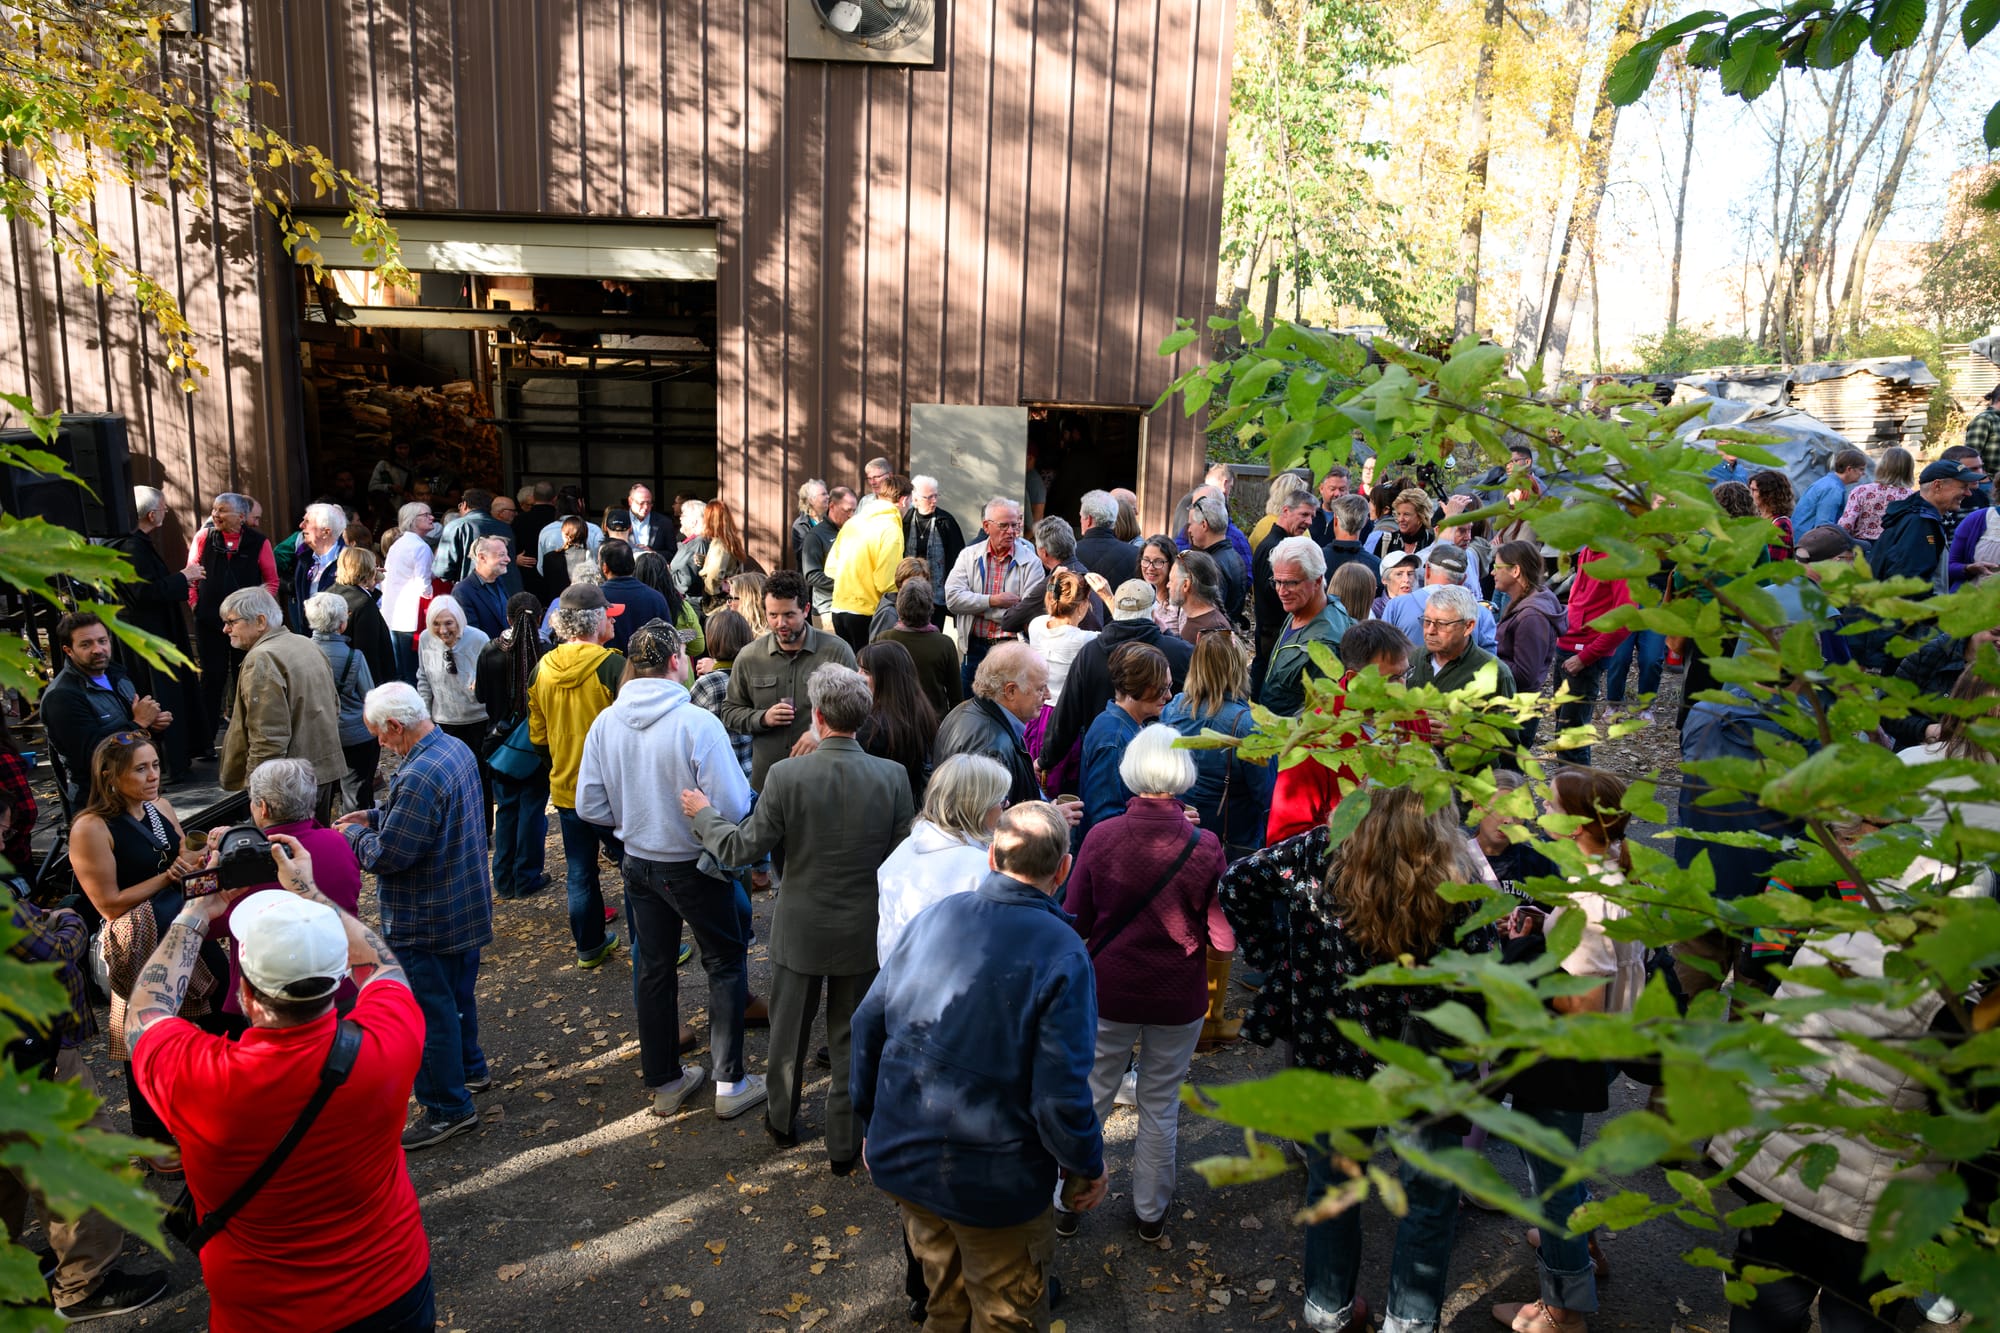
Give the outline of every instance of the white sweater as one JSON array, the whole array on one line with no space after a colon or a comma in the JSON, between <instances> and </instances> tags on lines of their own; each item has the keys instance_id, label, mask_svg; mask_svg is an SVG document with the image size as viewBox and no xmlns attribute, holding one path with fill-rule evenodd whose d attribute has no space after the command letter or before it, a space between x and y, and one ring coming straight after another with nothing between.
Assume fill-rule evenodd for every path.
<instances>
[{"instance_id":1,"label":"white sweater","mask_svg":"<svg viewBox=\"0 0 2000 1333\"><path fill-rule=\"evenodd\" d=\"M427 629L419 639L418 690L438 725L462 725L487 721L487 712L474 696L477 660L490 638L483 631L468 625L462 629L457 643L451 649L455 674L445 667L445 644Z\"/></svg>"}]
</instances>

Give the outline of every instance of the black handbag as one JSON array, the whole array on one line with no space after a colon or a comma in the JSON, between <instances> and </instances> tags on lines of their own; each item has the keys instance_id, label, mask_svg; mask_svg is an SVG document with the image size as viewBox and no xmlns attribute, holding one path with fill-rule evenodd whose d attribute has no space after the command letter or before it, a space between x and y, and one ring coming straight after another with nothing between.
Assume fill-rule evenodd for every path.
<instances>
[{"instance_id":1,"label":"black handbag","mask_svg":"<svg viewBox=\"0 0 2000 1333\"><path fill-rule=\"evenodd\" d=\"M363 1028L351 1019L340 1022L321 1071L318 1086L283 1139L257 1168L217 1210L200 1217L190 1191L185 1187L163 1221L167 1230L197 1254L269 1181L298 1146L335 1091L351 1074L360 1050Z\"/></svg>"},{"instance_id":2,"label":"black handbag","mask_svg":"<svg viewBox=\"0 0 2000 1333\"><path fill-rule=\"evenodd\" d=\"M1100 954L1149 907L1163 889L1175 878L1198 844L1201 829L1191 828L1186 843L1178 856L1146 893L1136 900L1088 952L1093 959Z\"/></svg>"}]
</instances>

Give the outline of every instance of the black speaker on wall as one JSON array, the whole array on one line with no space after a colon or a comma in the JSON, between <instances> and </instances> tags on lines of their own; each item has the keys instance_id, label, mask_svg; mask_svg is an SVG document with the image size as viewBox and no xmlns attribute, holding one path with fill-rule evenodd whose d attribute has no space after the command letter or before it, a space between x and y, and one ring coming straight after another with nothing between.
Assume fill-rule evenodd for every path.
<instances>
[{"instance_id":1,"label":"black speaker on wall","mask_svg":"<svg viewBox=\"0 0 2000 1333\"><path fill-rule=\"evenodd\" d=\"M127 423L122 416L95 414L64 415L54 441L44 445L29 430L0 430L0 440L55 454L89 489L62 478L11 467L0 469L0 509L20 517L37 516L54 525L66 527L92 538L112 538L131 532L136 524L131 484Z\"/></svg>"}]
</instances>

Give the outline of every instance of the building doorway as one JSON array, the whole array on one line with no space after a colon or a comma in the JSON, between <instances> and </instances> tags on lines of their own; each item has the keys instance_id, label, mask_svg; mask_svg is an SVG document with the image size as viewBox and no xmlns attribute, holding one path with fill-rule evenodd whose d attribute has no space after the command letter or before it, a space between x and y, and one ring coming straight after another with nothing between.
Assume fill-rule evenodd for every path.
<instances>
[{"instance_id":1,"label":"building doorway","mask_svg":"<svg viewBox=\"0 0 2000 1333\"><path fill-rule=\"evenodd\" d=\"M1045 514L1059 516L1076 526L1080 499L1089 490L1140 489L1146 417L1138 407L1077 404L1029 403L1028 438L1030 465L1043 476L1045 488Z\"/></svg>"}]
</instances>

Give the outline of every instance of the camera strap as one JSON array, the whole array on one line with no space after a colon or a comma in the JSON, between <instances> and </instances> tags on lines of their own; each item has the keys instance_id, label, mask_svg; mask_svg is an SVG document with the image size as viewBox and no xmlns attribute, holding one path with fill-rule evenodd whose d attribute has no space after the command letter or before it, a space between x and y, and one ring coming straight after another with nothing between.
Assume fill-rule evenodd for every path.
<instances>
[{"instance_id":1,"label":"camera strap","mask_svg":"<svg viewBox=\"0 0 2000 1333\"><path fill-rule=\"evenodd\" d=\"M355 1066L364 1029L353 1020L341 1020L320 1073L318 1086L289 1130L260 1165L220 1207L204 1216L185 1239L190 1249L197 1254L265 1186L295 1150L327 1104L335 1090L345 1082ZM192 1210L191 1195L186 1204Z\"/></svg>"}]
</instances>

